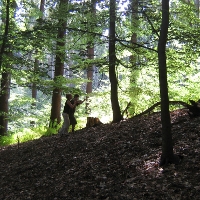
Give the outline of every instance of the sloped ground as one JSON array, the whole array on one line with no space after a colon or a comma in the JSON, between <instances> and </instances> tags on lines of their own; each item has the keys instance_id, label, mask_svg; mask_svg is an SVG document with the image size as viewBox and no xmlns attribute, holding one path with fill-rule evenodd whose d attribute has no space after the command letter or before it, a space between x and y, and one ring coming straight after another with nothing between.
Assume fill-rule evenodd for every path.
<instances>
[{"instance_id":1,"label":"sloped ground","mask_svg":"<svg viewBox=\"0 0 200 200\"><path fill-rule=\"evenodd\" d=\"M18 145L6 147L0 149L0 199L5 200L41 199L54 200L64 199L67 200L94 200L98 199L113 200L143 200L147 199L186 200L200 200L200 157L199 153L200 147L200 118L190 119L185 110L178 110L171 113L173 138L174 144L174 152L183 156L182 163L176 166L174 164L164 168L159 168L159 160L161 153L161 130L160 113L130 119L117 124L109 124L87 129L80 130L68 137L65 136L61 137L57 135L50 137L44 137L38 140Z\"/></svg>"}]
</instances>

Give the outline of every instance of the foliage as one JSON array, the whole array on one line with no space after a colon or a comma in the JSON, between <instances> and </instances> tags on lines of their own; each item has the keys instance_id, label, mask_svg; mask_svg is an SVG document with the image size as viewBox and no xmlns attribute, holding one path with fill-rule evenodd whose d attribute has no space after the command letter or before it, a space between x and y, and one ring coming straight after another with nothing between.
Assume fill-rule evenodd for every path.
<instances>
[{"instance_id":1,"label":"foliage","mask_svg":"<svg viewBox=\"0 0 200 200\"><path fill-rule=\"evenodd\" d=\"M32 92L28 89L23 87L18 87L14 89L13 89L11 93L10 102L10 114L9 119L10 123L9 124L9 129L13 132L17 131L15 130L19 128L31 127L30 122L34 120L37 125L38 126L45 126L48 120L50 111L50 96L44 94L40 92L38 92L38 99L36 102L30 97ZM35 109L31 109L31 104L33 103L37 104L36 105Z\"/></svg>"},{"instance_id":2,"label":"foliage","mask_svg":"<svg viewBox=\"0 0 200 200\"><path fill-rule=\"evenodd\" d=\"M86 97L85 90L87 81L86 76L88 66L93 65L95 69L93 84L94 93L90 95L90 100L92 111L91 116L98 117L105 123L111 121L110 85L108 79L108 33L109 11L108 1L97 1L95 18L91 12L90 1L69 1L68 8L61 8L65 11L59 15L58 2L47 1L45 5L45 13L43 19L41 19L42 14L36 1L16 1L18 5L15 11L11 10L13 17L11 22L8 43L11 47L12 55L3 55L3 70L7 70L12 74L11 85L9 119L9 129L13 134L20 128L30 127L30 121L35 121L37 127L44 126L48 126L48 122L51 106L51 100L52 90L57 87L61 88L63 94L70 92L80 94ZM137 11L137 20L133 20L132 12L130 8L130 1L123 1L124 5L117 1L118 6L116 20L116 48L117 64L116 68L118 77L119 97L122 112L130 101L131 105L128 111L130 117L143 111L156 102L160 101L157 64L157 48L161 19L161 12L160 2L155 1L143 2L139 2ZM200 22L194 5L184 3L181 1L172 0L170 6L170 22L167 49L168 83L170 100L181 100L186 102L190 99L199 100L199 42L200 35L198 29ZM57 35L57 29L59 28L58 19L66 14L67 15L66 40L65 50L66 52L64 77L58 77L55 81L52 75L54 71ZM86 116L83 104L77 111L77 118L81 120L77 128L84 127ZM31 109L31 104L34 103L31 96L31 88L33 83L37 85L38 97L36 101L36 109ZM87 54L87 47L91 44L95 46L95 54L94 59L88 59ZM130 40L133 33L137 34L137 44L131 44ZM130 55L136 56L136 61L134 65L130 62ZM39 67L35 70L35 59L39 59ZM2 28L0 34L0 45L2 42ZM49 130L48 134L55 134L54 130ZM4 26L1 19L0 27ZM2 3L4 10L6 6ZM1 14L5 14L2 9Z\"/></svg>"},{"instance_id":3,"label":"foliage","mask_svg":"<svg viewBox=\"0 0 200 200\"><path fill-rule=\"evenodd\" d=\"M59 125L57 125L56 128L54 128L46 127L46 130L44 134L42 135L45 136L51 136L58 133L58 131L61 126Z\"/></svg>"},{"instance_id":4,"label":"foliage","mask_svg":"<svg viewBox=\"0 0 200 200\"><path fill-rule=\"evenodd\" d=\"M32 128L23 128L14 130L17 132L9 132L7 136L1 136L0 139L0 146L4 146L14 144L18 144L26 142L32 140L40 138L42 136L46 136L47 131L48 130L43 127L45 126L40 126L42 127Z\"/></svg>"}]
</instances>

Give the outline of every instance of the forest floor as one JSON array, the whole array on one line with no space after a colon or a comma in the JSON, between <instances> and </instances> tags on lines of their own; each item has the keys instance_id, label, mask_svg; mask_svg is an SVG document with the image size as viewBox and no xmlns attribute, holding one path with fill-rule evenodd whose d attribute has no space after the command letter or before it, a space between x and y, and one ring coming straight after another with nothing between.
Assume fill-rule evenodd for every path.
<instances>
[{"instance_id":1,"label":"forest floor","mask_svg":"<svg viewBox=\"0 0 200 200\"><path fill-rule=\"evenodd\" d=\"M169 165L163 168L159 168L159 161L161 154L161 121L159 113L155 113L148 116L135 117L115 124L105 124L95 127L79 130L66 136L55 135L24 143L0 148L0 199L5 200L24 200L22 199L48 200L133 200L159 199L174 200L200 200L200 118L196 118L190 119L186 111L182 109L171 112L171 118L174 147L174 153L184 156L182 162L178 165Z\"/></svg>"}]
</instances>

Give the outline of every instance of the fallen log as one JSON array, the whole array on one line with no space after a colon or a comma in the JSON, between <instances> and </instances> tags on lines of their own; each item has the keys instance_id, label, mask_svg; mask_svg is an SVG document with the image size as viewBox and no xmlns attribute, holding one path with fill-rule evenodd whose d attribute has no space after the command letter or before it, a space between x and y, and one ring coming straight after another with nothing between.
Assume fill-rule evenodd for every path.
<instances>
[{"instance_id":1,"label":"fallen log","mask_svg":"<svg viewBox=\"0 0 200 200\"><path fill-rule=\"evenodd\" d=\"M181 105L185 108L189 109L188 113L190 117L196 117L200 116L200 100L199 100L196 102L192 100L189 100L191 104L191 105L185 102L181 101L169 101L169 104L172 105ZM158 102L156 103L149 108L143 112L139 114L134 116L135 117L141 116L146 114L150 114L157 106L161 105L161 102Z\"/></svg>"}]
</instances>

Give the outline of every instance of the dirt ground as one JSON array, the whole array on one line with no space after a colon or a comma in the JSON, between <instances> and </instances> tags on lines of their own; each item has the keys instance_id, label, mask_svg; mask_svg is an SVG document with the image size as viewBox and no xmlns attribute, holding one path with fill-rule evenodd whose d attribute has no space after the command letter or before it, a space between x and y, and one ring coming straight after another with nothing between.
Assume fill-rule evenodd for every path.
<instances>
[{"instance_id":1,"label":"dirt ground","mask_svg":"<svg viewBox=\"0 0 200 200\"><path fill-rule=\"evenodd\" d=\"M159 113L128 119L115 124L106 124L91 128L85 128L67 136L54 135L50 137L43 137L39 139L25 143L0 148L0 199L5 200L21 200L25 199L48 200L112 200L157 200L200 200L200 194L200 118L196 118L190 119L186 110L176 110L171 113L171 118L174 147L174 153L183 156L182 162L178 165L170 165L161 169L159 166L159 161L161 154L161 122Z\"/></svg>"}]
</instances>

